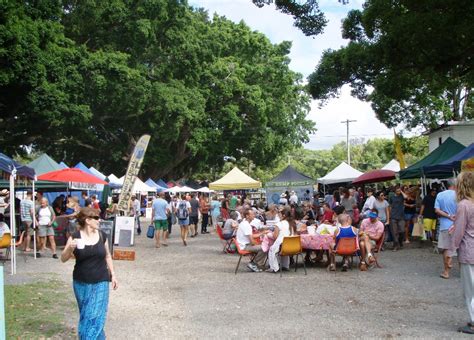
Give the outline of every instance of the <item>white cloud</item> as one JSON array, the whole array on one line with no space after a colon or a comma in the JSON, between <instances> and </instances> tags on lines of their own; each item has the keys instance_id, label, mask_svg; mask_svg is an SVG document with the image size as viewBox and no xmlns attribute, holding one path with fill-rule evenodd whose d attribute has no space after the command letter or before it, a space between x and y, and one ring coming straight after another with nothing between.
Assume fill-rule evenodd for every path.
<instances>
[{"instance_id":1,"label":"white cloud","mask_svg":"<svg viewBox=\"0 0 474 340\"><path fill-rule=\"evenodd\" d=\"M335 0L320 0L320 6L329 22L325 29L323 34L315 37L307 37L298 29L294 27L292 17L279 12L272 5L259 8L254 5L251 0L193 0L189 2L192 6L207 8L211 17L215 12L235 22L245 21L248 26L255 30L263 33L274 43L279 43L286 40L294 42L290 55L291 60L290 68L306 77L313 72L319 61L324 50L331 49L337 49L348 43L341 36L341 21L346 15L349 10L362 7L363 0L351 0L349 5L343 5ZM316 101L312 102L309 118L316 122L317 132L305 147L312 149L327 149L341 141L345 141L346 129L340 122L348 118L358 120L350 125L351 136L368 139L376 137L382 137L389 138L393 132L378 121L369 103L363 102L350 96L350 91L348 87L343 87L340 97L330 100L323 109L319 109Z\"/></svg>"}]
</instances>

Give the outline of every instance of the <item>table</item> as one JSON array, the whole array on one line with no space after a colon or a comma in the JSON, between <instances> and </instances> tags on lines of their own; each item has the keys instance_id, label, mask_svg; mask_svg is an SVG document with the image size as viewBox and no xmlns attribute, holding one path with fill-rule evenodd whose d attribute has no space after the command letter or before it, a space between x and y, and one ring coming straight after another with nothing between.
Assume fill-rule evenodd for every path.
<instances>
[{"instance_id":1,"label":"table","mask_svg":"<svg viewBox=\"0 0 474 340\"><path fill-rule=\"evenodd\" d=\"M334 240L333 236L328 234L323 235L317 234L312 235L308 234L301 234L300 236L301 240L302 248L309 250L329 250ZM267 252L274 242L273 235L272 233L268 233L263 236L262 243L261 243L263 252Z\"/></svg>"},{"instance_id":2,"label":"table","mask_svg":"<svg viewBox=\"0 0 474 340\"><path fill-rule=\"evenodd\" d=\"M302 234L300 235L301 239L302 249L313 250L329 250L334 241L334 239L333 235L325 234L324 235L316 234L312 235L308 234Z\"/></svg>"}]
</instances>

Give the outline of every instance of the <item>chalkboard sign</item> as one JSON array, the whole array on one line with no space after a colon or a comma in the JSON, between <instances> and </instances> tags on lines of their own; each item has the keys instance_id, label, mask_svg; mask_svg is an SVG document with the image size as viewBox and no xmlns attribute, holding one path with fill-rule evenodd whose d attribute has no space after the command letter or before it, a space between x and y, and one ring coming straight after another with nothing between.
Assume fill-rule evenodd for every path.
<instances>
[{"instance_id":1,"label":"chalkboard sign","mask_svg":"<svg viewBox=\"0 0 474 340\"><path fill-rule=\"evenodd\" d=\"M114 241L113 243L114 229L114 221L109 221L101 220L99 223L99 229L103 231L107 236L108 243L110 252L112 255L113 251L113 247Z\"/></svg>"}]
</instances>

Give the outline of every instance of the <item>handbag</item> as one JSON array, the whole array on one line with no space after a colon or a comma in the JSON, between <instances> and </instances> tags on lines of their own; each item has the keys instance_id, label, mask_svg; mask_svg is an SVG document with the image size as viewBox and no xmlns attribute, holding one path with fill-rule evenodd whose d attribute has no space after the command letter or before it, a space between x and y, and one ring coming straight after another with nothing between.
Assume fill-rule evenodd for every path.
<instances>
[{"instance_id":1,"label":"handbag","mask_svg":"<svg viewBox=\"0 0 474 340\"><path fill-rule=\"evenodd\" d=\"M414 223L412 232L412 236L415 237L423 237L424 235L424 227L423 222L421 217L419 217L416 223Z\"/></svg>"},{"instance_id":2,"label":"handbag","mask_svg":"<svg viewBox=\"0 0 474 340\"><path fill-rule=\"evenodd\" d=\"M147 237L153 239L154 237L155 232L155 228L154 225L149 225L147 231Z\"/></svg>"}]
</instances>

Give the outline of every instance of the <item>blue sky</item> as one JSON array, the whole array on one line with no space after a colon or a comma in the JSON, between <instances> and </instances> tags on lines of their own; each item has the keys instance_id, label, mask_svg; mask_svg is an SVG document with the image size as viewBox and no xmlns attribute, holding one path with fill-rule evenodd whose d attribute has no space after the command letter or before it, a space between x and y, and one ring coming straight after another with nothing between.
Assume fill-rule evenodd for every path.
<instances>
[{"instance_id":1,"label":"blue sky","mask_svg":"<svg viewBox=\"0 0 474 340\"><path fill-rule=\"evenodd\" d=\"M319 61L324 50L329 49L337 49L347 44L347 41L341 38L341 21L346 15L349 10L362 7L363 0L350 0L349 5L342 5L336 0L320 0L320 6L329 22L325 29L324 34L314 37L307 37L293 26L293 20L291 16L283 14L276 10L273 5L258 8L249 0L191 0L190 5L207 9L210 15L216 13L235 22L243 21L254 30L264 33L274 44L285 40L293 42L292 49L290 55L291 61L290 68L302 74L306 77L313 72ZM318 108L318 101L312 101L311 110L307 117L316 122L317 131L305 147L309 149L328 149L335 144L346 139L346 127L340 122L346 119L358 120L350 125L350 132L351 138L363 138L367 139L378 137L393 138L393 132L387 128L376 119L375 114L368 103L363 102L350 96L350 91L349 87L343 87L339 98L330 100L323 108Z\"/></svg>"}]
</instances>

